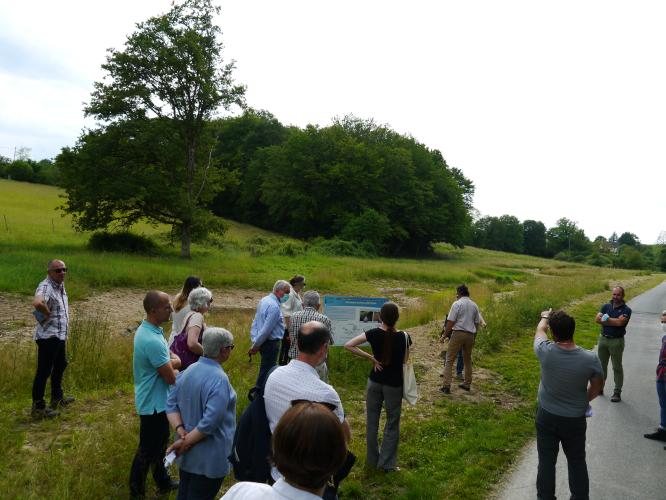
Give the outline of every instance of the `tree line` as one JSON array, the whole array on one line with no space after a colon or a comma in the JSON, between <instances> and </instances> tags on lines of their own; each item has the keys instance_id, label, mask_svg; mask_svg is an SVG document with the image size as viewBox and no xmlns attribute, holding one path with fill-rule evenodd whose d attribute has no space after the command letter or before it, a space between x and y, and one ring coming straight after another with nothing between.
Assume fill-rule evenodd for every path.
<instances>
[{"instance_id":1,"label":"tree line","mask_svg":"<svg viewBox=\"0 0 666 500\"><path fill-rule=\"evenodd\" d=\"M58 168L51 159L44 159L36 161L29 158L29 150L25 148L21 148L16 156L13 160L4 156L0 155L0 178L26 182L50 185L59 185L60 179L60 173Z\"/></svg>"},{"instance_id":2,"label":"tree line","mask_svg":"<svg viewBox=\"0 0 666 500\"><path fill-rule=\"evenodd\" d=\"M628 232L622 232L619 237L615 232L608 237L598 236L591 242L577 223L566 218L560 218L553 227L547 229L541 221L531 220L519 221L515 216L503 215L499 217L487 216L479 218L473 223L469 243L477 247L583 263L600 266L639 269L649 269L666 271L666 245L643 245L635 234Z\"/></svg>"}]
</instances>

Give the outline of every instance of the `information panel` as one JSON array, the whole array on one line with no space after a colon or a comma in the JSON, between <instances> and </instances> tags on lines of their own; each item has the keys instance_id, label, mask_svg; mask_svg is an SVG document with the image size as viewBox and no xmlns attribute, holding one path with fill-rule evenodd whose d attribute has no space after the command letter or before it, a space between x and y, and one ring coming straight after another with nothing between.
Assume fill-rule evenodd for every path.
<instances>
[{"instance_id":1,"label":"information panel","mask_svg":"<svg viewBox=\"0 0 666 500\"><path fill-rule=\"evenodd\" d=\"M332 332L335 346L341 346L349 340L368 330L380 326L379 312L382 306L389 299L383 298L353 297L341 296L327 296L324 296L324 313L332 322Z\"/></svg>"}]
</instances>

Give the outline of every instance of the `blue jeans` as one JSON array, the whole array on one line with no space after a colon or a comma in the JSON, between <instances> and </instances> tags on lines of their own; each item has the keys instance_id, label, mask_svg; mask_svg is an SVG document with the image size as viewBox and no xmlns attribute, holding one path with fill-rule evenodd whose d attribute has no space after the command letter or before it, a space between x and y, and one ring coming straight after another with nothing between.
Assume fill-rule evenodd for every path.
<instances>
[{"instance_id":1,"label":"blue jeans","mask_svg":"<svg viewBox=\"0 0 666 500\"><path fill-rule=\"evenodd\" d=\"M657 392L659 400L660 408L660 424L661 428L666 429L666 380L657 380L656 384Z\"/></svg>"},{"instance_id":2,"label":"blue jeans","mask_svg":"<svg viewBox=\"0 0 666 500\"><path fill-rule=\"evenodd\" d=\"M464 347L462 347L458 353L457 356L456 368L456 372L457 376L461 376L463 372L464 365L463 356Z\"/></svg>"},{"instance_id":3,"label":"blue jeans","mask_svg":"<svg viewBox=\"0 0 666 500\"><path fill-rule=\"evenodd\" d=\"M181 469L179 471L180 479L177 500L214 500L216 497L225 477L217 478L209 478L205 476L188 472Z\"/></svg>"},{"instance_id":4,"label":"blue jeans","mask_svg":"<svg viewBox=\"0 0 666 500\"><path fill-rule=\"evenodd\" d=\"M261 345L259 350L261 358L260 367L255 386L263 388L269 371L277 364L277 360L280 349L280 340L267 340Z\"/></svg>"},{"instance_id":5,"label":"blue jeans","mask_svg":"<svg viewBox=\"0 0 666 500\"><path fill-rule=\"evenodd\" d=\"M557 457L559 451L560 441L567 460L569 487L572 500L589 500L589 479L586 462L585 444L587 423L585 417L565 417L554 415L539 407L537 411L536 422L538 458L537 485L537 499L555 500L555 477Z\"/></svg>"}]
</instances>

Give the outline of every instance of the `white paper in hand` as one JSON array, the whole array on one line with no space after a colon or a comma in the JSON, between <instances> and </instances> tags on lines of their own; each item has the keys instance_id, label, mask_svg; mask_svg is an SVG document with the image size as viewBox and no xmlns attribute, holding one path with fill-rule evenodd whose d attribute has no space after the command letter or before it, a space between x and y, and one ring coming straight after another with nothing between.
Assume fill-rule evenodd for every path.
<instances>
[{"instance_id":1,"label":"white paper in hand","mask_svg":"<svg viewBox=\"0 0 666 500\"><path fill-rule=\"evenodd\" d=\"M164 464L165 468L167 468L173 463L176 458L176 454L175 451L172 451L164 457Z\"/></svg>"}]
</instances>

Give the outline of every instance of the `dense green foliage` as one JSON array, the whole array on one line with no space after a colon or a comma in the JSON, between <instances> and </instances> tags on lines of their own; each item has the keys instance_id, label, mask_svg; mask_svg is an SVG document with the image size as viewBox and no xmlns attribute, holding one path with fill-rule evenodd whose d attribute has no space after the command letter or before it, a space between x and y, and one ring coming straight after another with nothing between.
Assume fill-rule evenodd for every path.
<instances>
[{"instance_id":1,"label":"dense green foliage","mask_svg":"<svg viewBox=\"0 0 666 500\"><path fill-rule=\"evenodd\" d=\"M174 235L179 235L182 256L189 257L191 239L218 227L207 214L206 206L214 194L215 181L220 182L211 166L212 143L206 129L213 114L219 108L243 103L244 87L234 85L232 79L233 63L222 65L220 30L212 21L219 10L208 0L187 0L180 4L174 3L168 13L137 24L137 30L128 37L123 51L111 50L103 66L108 78L96 84L85 113L105 123L96 129L83 134L73 149L65 149L58 158L68 196L64 209L73 216L79 229L103 229L114 223L127 227L142 217L153 221L172 225Z\"/></svg>"},{"instance_id":2,"label":"dense green foliage","mask_svg":"<svg viewBox=\"0 0 666 500\"><path fill-rule=\"evenodd\" d=\"M566 218L559 219L554 227L547 229L541 221L527 220L521 223L514 216L504 215L500 217L482 217L475 221L472 227L470 243L477 247L545 257L553 257L559 260L583 263L598 266L632 269L641 269L664 270L660 260L663 245L642 245L634 233L624 232L619 238L615 232L607 239L601 235L591 242L577 223Z\"/></svg>"},{"instance_id":3,"label":"dense green foliage","mask_svg":"<svg viewBox=\"0 0 666 500\"><path fill-rule=\"evenodd\" d=\"M17 159L13 161L0 155L0 178L12 179L18 181L50 185L60 185L60 172L57 166L49 159L43 159L39 161L35 161L28 158Z\"/></svg>"},{"instance_id":4,"label":"dense green foliage","mask_svg":"<svg viewBox=\"0 0 666 500\"><path fill-rule=\"evenodd\" d=\"M239 176L239 185L227 187L216 200L214 208L217 213L302 238L321 236L358 242L378 253L405 253L418 254L430 251L432 241L443 241L462 246L470 221L469 209L474 186L461 172L448 166L439 151L431 150L414 140L373 122L349 117L337 120L329 127L284 128L271 115L251 113L219 123L221 166ZM235 144L224 146L225 140L236 140Z\"/></svg>"},{"instance_id":5,"label":"dense green foliage","mask_svg":"<svg viewBox=\"0 0 666 500\"><path fill-rule=\"evenodd\" d=\"M157 254L159 251L158 247L153 240L145 236L132 233L128 231L116 232L118 233L100 232L96 232L90 237L89 246L92 250L99 252L103 251L120 252L147 254Z\"/></svg>"}]
</instances>

